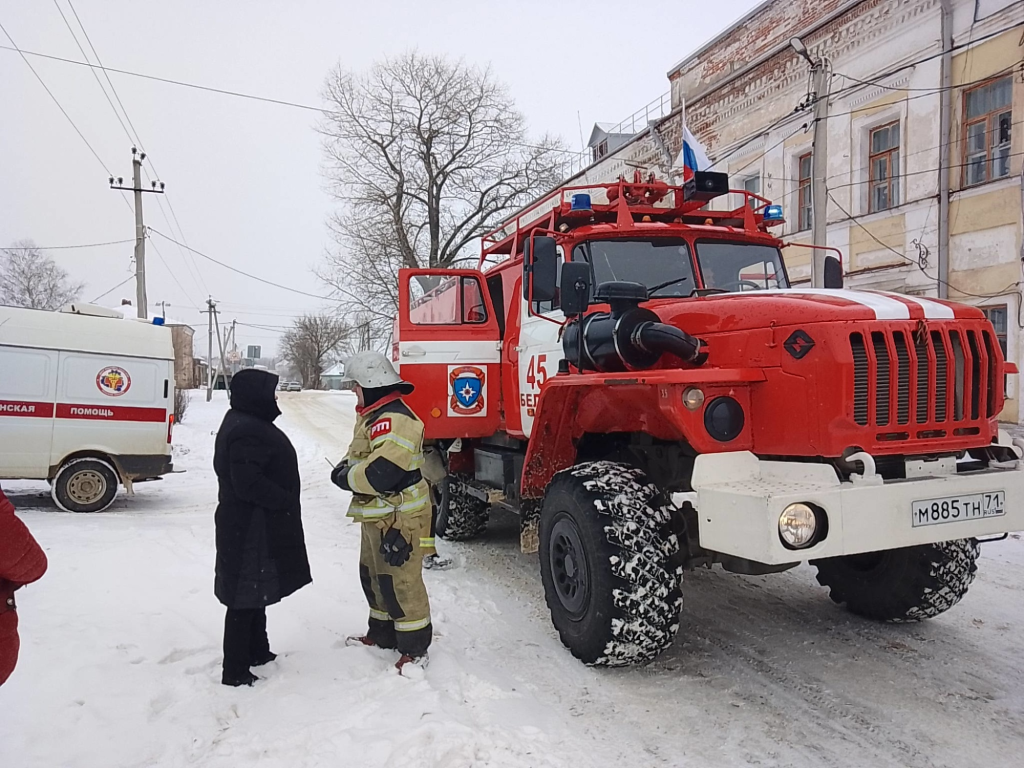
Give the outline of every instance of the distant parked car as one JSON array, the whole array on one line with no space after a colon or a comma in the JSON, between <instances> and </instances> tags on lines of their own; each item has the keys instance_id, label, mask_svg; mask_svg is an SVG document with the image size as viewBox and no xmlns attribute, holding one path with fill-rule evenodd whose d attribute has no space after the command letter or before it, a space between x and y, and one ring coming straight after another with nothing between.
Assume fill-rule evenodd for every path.
<instances>
[{"instance_id":1,"label":"distant parked car","mask_svg":"<svg viewBox=\"0 0 1024 768\"><path fill-rule=\"evenodd\" d=\"M302 386L300 382L294 381L285 382L282 386L282 391L294 392L298 392L302 391Z\"/></svg>"}]
</instances>

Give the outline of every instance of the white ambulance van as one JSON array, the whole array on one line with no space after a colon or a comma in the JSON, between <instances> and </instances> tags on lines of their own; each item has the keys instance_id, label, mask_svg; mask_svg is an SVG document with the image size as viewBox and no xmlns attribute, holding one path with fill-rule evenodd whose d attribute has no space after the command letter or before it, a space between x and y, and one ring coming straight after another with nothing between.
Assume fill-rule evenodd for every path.
<instances>
[{"instance_id":1,"label":"white ambulance van","mask_svg":"<svg viewBox=\"0 0 1024 768\"><path fill-rule=\"evenodd\" d=\"M51 483L53 500L62 510L74 512L99 512L111 505L121 484L131 493L135 482L156 479L172 471L171 440L174 394L174 359L170 328L141 321L126 321L115 311L88 305L70 305L58 313L0 306L0 479L45 479Z\"/></svg>"}]
</instances>

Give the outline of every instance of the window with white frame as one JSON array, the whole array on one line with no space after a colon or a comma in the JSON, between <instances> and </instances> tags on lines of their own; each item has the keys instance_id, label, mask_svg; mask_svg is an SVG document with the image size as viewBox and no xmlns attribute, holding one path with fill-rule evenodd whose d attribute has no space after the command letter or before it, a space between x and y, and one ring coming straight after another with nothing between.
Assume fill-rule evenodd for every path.
<instances>
[{"instance_id":1,"label":"window with white frame","mask_svg":"<svg viewBox=\"0 0 1024 768\"><path fill-rule=\"evenodd\" d=\"M761 179L759 174L745 178L743 182L743 188L744 190L753 194L760 195L761 193ZM757 208L760 204L756 199L750 199L749 203L752 208Z\"/></svg>"},{"instance_id":2,"label":"window with white frame","mask_svg":"<svg viewBox=\"0 0 1024 768\"><path fill-rule=\"evenodd\" d=\"M1010 172L1012 77L1006 76L968 90L964 95L963 115L964 119L963 144L963 187L972 186L1008 176Z\"/></svg>"},{"instance_id":3,"label":"window with white frame","mask_svg":"<svg viewBox=\"0 0 1024 768\"><path fill-rule=\"evenodd\" d=\"M899 164L900 142L900 122L896 121L871 130L869 136L869 170L870 174L869 185L869 212L873 213L895 207L900 204L900 187Z\"/></svg>"},{"instance_id":4,"label":"window with white frame","mask_svg":"<svg viewBox=\"0 0 1024 768\"><path fill-rule=\"evenodd\" d=\"M1008 309L1007 305L999 305L995 306L981 307L982 311L992 324L995 332L995 336L1003 354L1004 359L1008 359L1007 354L1007 327ZM1008 394L1007 387L1007 376L1004 374L1004 394Z\"/></svg>"},{"instance_id":5,"label":"window with white frame","mask_svg":"<svg viewBox=\"0 0 1024 768\"><path fill-rule=\"evenodd\" d=\"M797 165L798 171L798 231L812 229L812 216L813 212L811 196L812 188L812 151L799 156Z\"/></svg>"}]
</instances>

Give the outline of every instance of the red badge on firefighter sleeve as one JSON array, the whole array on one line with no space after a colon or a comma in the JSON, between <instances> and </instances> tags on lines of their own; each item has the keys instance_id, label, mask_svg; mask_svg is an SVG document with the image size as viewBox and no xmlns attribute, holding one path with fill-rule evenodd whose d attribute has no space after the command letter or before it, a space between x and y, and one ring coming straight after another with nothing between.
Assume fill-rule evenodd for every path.
<instances>
[{"instance_id":1,"label":"red badge on firefighter sleeve","mask_svg":"<svg viewBox=\"0 0 1024 768\"><path fill-rule=\"evenodd\" d=\"M485 372L481 367L473 366L449 366L449 393L450 397L448 410L449 416L486 416L486 404L484 388L485 380Z\"/></svg>"},{"instance_id":2,"label":"red badge on firefighter sleeve","mask_svg":"<svg viewBox=\"0 0 1024 768\"><path fill-rule=\"evenodd\" d=\"M390 433L392 430L392 422L391 418L380 418L370 426L370 439L372 440Z\"/></svg>"}]
</instances>

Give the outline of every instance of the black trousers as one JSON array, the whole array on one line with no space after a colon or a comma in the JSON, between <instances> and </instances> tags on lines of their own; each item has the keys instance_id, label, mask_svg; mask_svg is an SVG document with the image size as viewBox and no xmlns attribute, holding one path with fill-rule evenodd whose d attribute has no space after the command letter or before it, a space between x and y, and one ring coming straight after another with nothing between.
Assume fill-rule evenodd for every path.
<instances>
[{"instance_id":1,"label":"black trousers","mask_svg":"<svg viewBox=\"0 0 1024 768\"><path fill-rule=\"evenodd\" d=\"M266 627L266 615L265 608L251 609L234 609L228 608L226 612L223 646L224 657L223 668L225 675L236 679L243 677L248 673L251 665L258 659L265 656L270 650Z\"/></svg>"}]
</instances>

